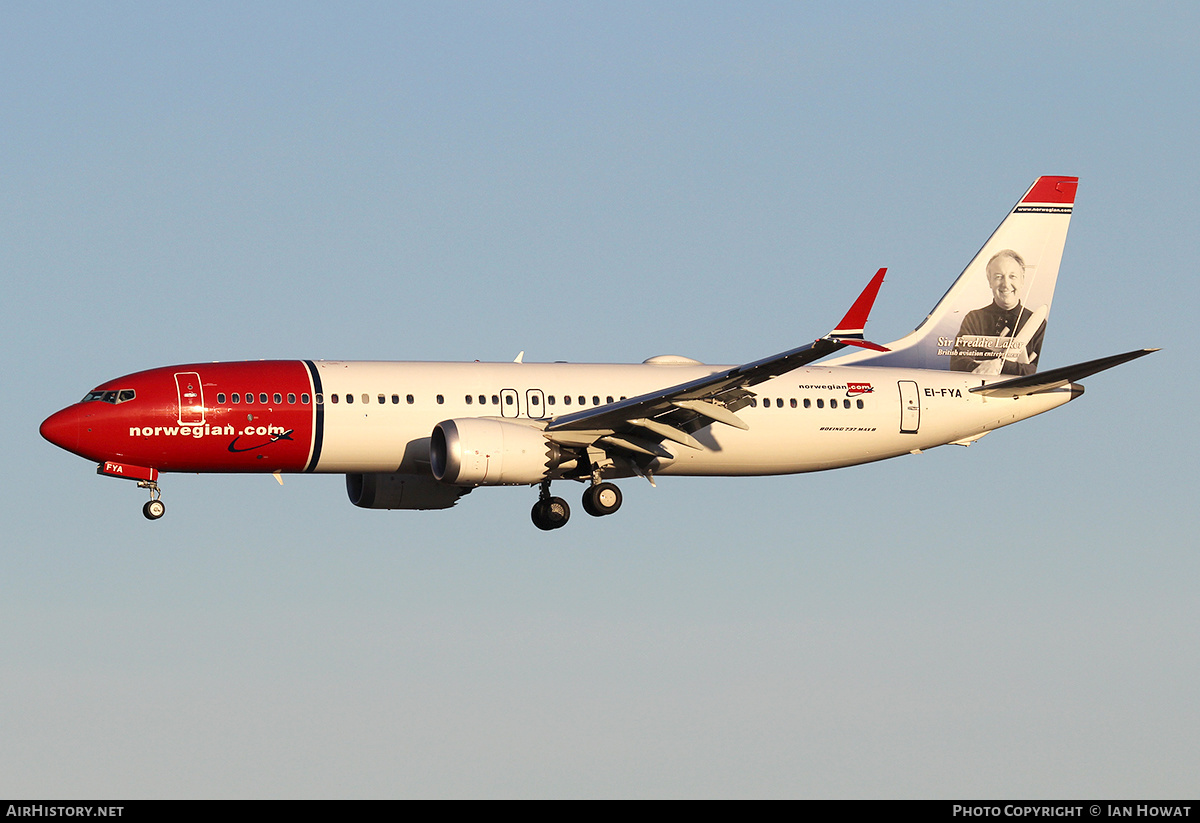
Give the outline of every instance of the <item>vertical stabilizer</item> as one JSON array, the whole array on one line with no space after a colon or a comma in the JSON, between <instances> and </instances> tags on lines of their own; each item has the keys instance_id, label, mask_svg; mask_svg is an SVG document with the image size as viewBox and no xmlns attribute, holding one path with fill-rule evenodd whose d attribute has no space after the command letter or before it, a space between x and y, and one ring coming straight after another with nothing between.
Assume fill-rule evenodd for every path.
<instances>
[{"instance_id":1,"label":"vertical stabilizer","mask_svg":"<svg viewBox=\"0 0 1200 823\"><path fill-rule=\"evenodd\" d=\"M922 323L909 335L888 345L889 353L856 352L831 363L951 370L988 374L1028 375L1036 372L1078 182L1076 177L1048 176L1037 179Z\"/></svg>"}]
</instances>

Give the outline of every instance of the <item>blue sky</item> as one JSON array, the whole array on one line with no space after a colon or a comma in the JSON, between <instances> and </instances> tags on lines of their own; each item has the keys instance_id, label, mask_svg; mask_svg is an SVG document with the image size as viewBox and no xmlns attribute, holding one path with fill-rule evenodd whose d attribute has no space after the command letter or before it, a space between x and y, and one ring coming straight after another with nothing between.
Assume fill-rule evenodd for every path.
<instances>
[{"instance_id":1,"label":"blue sky","mask_svg":"<svg viewBox=\"0 0 1200 823\"><path fill-rule=\"evenodd\" d=\"M1199 768L1195 383L1169 330L1196 313L1198 11L1188 4L849 4L836 8L783 3L115 4L5 4L0 37L0 255L8 464L0 508L7 536L0 560L0 795L46 797L575 796L1104 797L1194 796ZM360 512L347 502L341 477L167 476L163 521L142 520L143 494L38 438L39 421L105 379L158 365L219 359L326 358L636 361L662 352L733 364L795 346L829 329L878 266L890 268L868 332L877 341L899 338L919 321L1038 174L1082 178L1043 356L1056 366L1150 345L1166 351L1089 379L1081 401L978 442L850 470L786 478L625 481L621 514L543 535L529 524L530 489L480 489L448 513Z\"/></svg>"}]
</instances>

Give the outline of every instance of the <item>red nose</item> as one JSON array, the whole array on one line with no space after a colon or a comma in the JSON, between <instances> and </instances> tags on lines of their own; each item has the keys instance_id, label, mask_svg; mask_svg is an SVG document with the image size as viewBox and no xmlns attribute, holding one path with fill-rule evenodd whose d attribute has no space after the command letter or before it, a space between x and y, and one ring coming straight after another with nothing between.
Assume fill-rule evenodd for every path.
<instances>
[{"instance_id":1,"label":"red nose","mask_svg":"<svg viewBox=\"0 0 1200 823\"><path fill-rule=\"evenodd\" d=\"M46 419L40 426L40 433L47 440L53 444L73 453L79 453L80 443L80 433L83 415L77 407L71 406L55 413Z\"/></svg>"}]
</instances>

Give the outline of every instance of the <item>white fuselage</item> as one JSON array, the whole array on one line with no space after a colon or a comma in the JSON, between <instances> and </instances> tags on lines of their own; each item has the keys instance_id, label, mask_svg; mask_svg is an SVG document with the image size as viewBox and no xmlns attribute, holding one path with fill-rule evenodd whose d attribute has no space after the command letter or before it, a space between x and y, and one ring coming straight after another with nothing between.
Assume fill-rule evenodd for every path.
<instances>
[{"instance_id":1,"label":"white fuselage","mask_svg":"<svg viewBox=\"0 0 1200 823\"><path fill-rule=\"evenodd\" d=\"M931 370L812 365L755 386L756 403L736 412L748 427L747 431L714 422L694 433L702 450L666 442L672 458L658 458L651 467L656 474L707 476L764 475L817 471L874 461L953 442L969 441L989 431L1067 403L1074 396L1071 387L1015 398L988 397L968 391L984 382L978 375ZM653 365L316 361L323 395L323 444L316 472L371 472L428 473L430 432L441 420L492 416L532 424L683 383L730 367L705 365Z\"/></svg>"}]
</instances>

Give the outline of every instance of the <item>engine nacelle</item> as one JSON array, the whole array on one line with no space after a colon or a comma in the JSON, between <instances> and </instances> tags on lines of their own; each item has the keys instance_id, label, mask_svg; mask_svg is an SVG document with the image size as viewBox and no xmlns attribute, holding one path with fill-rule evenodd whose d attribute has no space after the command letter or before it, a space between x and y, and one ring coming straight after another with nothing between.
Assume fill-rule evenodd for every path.
<instances>
[{"instance_id":1,"label":"engine nacelle","mask_svg":"<svg viewBox=\"0 0 1200 823\"><path fill-rule=\"evenodd\" d=\"M358 507L373 509L444 509L454 506L460 497L469 492L469 488L444 484L428 476L381 473L346 474L347 493L351 502Z\"/></svg>"},{"instance_id":2,"label":"engine nacelle","mask_svg":"<svg viewBox=\"0 0 1200 823\"><path fill-rule=\"evenodd\" d=\"M433 429L430 445L430 460L434 477L445 483L467 486L488 485L524 485L540 483L562 458L557 446L546 439L540 429L518 422L485 418L460 418L441 422Z\"/></svg>"}]
</instances>

